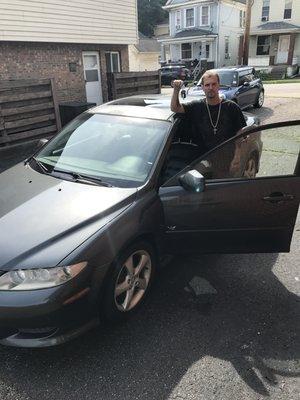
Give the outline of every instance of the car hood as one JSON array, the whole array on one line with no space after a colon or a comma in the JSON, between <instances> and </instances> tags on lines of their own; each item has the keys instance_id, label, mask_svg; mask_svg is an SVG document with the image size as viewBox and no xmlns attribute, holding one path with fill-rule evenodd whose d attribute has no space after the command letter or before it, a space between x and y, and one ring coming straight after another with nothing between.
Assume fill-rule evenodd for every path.
<instances>
[{"instance_id":1,"label":"car hood","mask_svg":"<svg viewBox=\"0 0 300 400\"><path fill-rule=\"evenodd\" d=\"M28 165L18 164L18 165L0 174L0 270L8 270L12 268L25 268L50 267L56 265L78 246L118 215L133 203L137 192L137 188L117 188L89 185L62 180L33 170Z\"/></svg>"}]
</instances>

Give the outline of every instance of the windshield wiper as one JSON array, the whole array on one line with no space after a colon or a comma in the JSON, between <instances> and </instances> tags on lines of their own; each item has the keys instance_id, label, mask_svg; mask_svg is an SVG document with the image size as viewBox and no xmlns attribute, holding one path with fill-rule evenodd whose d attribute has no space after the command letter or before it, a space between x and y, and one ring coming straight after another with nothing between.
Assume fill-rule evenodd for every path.
<instances>
[{"instance_id":1,"label":"windshield wiper","mask_svg":"<svg viewBox=\"0 0 300 400\"><path fill-rule=\"evenodd\" d=\"M112 187L114 186L109 183L104 181L101 178L91 177L84 175L79 174L74 172L61 170L53 169L52 174L53 176L53 173L66 174L71 176L75 182L86 184L90 184L103 186L108 187Z\"/></svg>"},{"instance_id":2,"label":"windshield wiper","mask_svg":"<svg viewBox=\"0 0 300 400\"><path fill-rule=\"evenodd\" d=\"M32 156L30 157L29 158L25 160L24 165L28 164L31 160L35 160L34 161L38 166L44 173L48 174L52 171L45 165L48 165L38 160L33 156Z\"/></svg>"}]
</instances>

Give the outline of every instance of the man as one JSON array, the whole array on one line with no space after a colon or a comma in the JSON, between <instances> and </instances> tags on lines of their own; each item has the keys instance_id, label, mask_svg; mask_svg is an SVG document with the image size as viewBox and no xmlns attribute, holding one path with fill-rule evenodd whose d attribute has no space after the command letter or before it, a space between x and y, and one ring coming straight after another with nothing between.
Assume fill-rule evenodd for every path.
<instances>
[{"instance_id":1,"label":"man","mask_svg":"<svg viewBox=\"0 0 300 400\"><path fill-rule=\"evenodd\" d=\"M195 101L185 104L180 104L179 99L179 93L183 83L180 79L173 82L173 93L171 101L171 110L176 113L185 113L192 123L193 129L193 141L201 147L201 153L204 153L233 136L242 128L246 125L245 119L238 105L230 100L222 100L219 96L219 90L220 86L219 77L216 71L212 70L208 70L203 75L201 79L201 85L206 97L204 100Z\"/></svg>"}]
</instances>

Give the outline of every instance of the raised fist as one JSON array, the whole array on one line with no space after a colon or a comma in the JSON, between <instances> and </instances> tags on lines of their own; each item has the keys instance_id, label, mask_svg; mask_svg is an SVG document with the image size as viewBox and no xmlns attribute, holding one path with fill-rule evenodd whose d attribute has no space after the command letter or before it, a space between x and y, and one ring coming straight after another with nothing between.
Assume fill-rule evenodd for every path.
<instances>
[{"instance_id":1,"label":"raised fist","mask_svg":"<svg viewBox=\"0 0 300 400\"><path fill-rule=\"evenodd\" d=\"M171 84L174 89L180 90L184 84L185 83L181 80L173 80Z\"/></svg>"}]
</instances>

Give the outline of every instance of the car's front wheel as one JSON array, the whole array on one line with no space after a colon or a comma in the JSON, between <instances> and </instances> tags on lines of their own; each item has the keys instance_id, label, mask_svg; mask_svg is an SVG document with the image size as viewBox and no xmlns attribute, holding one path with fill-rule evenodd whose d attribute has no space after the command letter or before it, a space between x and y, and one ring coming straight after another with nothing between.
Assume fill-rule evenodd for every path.
<instances>
[{"instance_id":1,"label":"car's front wheel","mask_svg":"<svg viewBox=\"0 0 300 400\"><path fill-rule=\"evenodd\" d=\"M120 255L112 267L112 272L104 294L103 305L103 311L105 318L113 322L117 322L125 319L136 310L145 298L150 288L154 275L156 264L156 257L155 252L152 246L145 242L138 242L130 247Z\"/></svg>"},{"instance_id":2,"label":"car's front wheel","mask_svg":"<svg viewBox=\"0 0 300 400\"><path fill-rule=\"evenodd\" d=\"M264 100L264 92L265 91L261 90L254 105L255 108L261 108L263 106Z\"/></svg>"}]
</instances>

